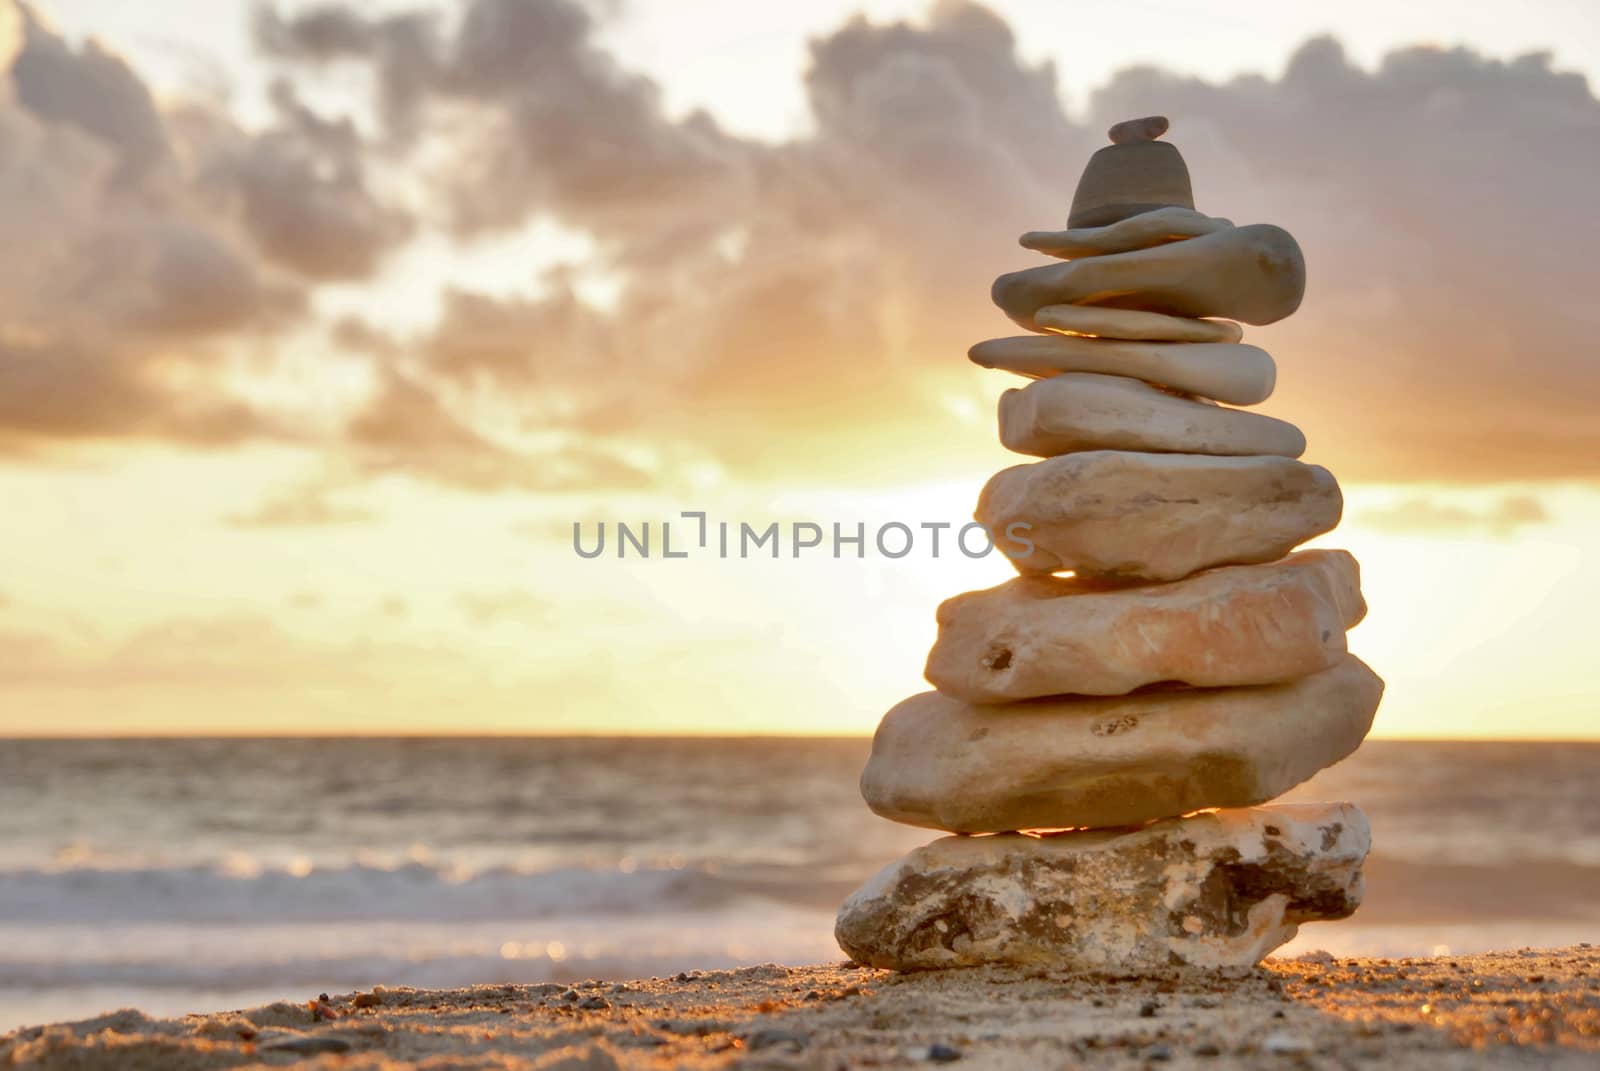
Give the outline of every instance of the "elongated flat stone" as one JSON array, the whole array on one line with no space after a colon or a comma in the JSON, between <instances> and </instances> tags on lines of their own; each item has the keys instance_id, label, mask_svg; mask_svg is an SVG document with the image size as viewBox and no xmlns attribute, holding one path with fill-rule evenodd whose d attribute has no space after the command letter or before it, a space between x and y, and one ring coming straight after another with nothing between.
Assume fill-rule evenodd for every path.
<instances>
[{"instance_id":1,"label":"elongated flat stone","mask_svg":"<svg viewBox=\"0 0 1600 1071\"><path fill-rule=\"evenodd\" d=\"M1046 305L1081 304L1137 309L1186 317L1220 317L1257 325L1272 323L1289 315L1299 306L1306 284L1302 251L1289 232L1270 224L1252 224L1148 248L1045 265L999 276L991 290L995 303L1020 325L1035 329L1034 314Z\"/></svg>"},{"instance_id":2,"label":"elongated flat stone","mask_svg":"<svg viewBox=\"0 0 1600 1071\"><path fill-rule=\"evenodd\" d=\"M1173 343L1077 338L1067 336L1037 334L988 340L970 347L969 359L983 367L999 369L1038 379L1068 372L1102 373L1136 378L1195 395L1237 405L1255 405L1270 396L1275 384L1276 367L1270 355L1260 348L1245 344L1209 343Z\"/></svg>"},{"instance_id":3,"label":"elongated flat stone","mask_svg":"<svg viewBox=\"0 0 1600 1071\"><path fill-rule=\"evenodd\" d=\"M1114 697L1160 681L1204 687L1251 685L1291 680L1333 667L1346 655L1346 634L1365 614L1357 562L1343 550L1308 550L1268 564L1221 567L1168 584L1116 587L1072 577L1019 577L991 589L955 596L938 607L938 637L926 663L926 679L945 694L975 703L993 703L1071 693Z\"/></svg>"},{"instance_id":4,"label":"elongated flat stone","mask_svg":"<svg viewBox=\"0 0 1600 1071\"><path fill-rule=\"evenodd\" d=\"M1281 456L1231 457L1090 450L1005 469L993 476L980 494L974 518L994 532L995 544L1021 573L1075 572L1146 580L1174 580L1216 565L1263 562L1280 558L1301 543L1338 525L1343 502L1336 479L1326 469Z\"/></svg>"},{"instance_id":5,"label":"elongated flat stone","mask_svg":"<svg viewBox=\"0 0 1600 1071\"><path fill-rule=\"evenodd\" d=\"M1081 258L1137 250L1204 235L1234 227L1230 220L1207 216L1191 208L1169 206L1138 214L1108 225L1053 231L1026 232L1019 240L1023 247L1063 259Z\"/></svg>"},{"instance_id":6,"label":"elongated flat stone","mask_svg":"<svg viewBox=\"0 0 1600 1071\"><path fill-rule=\"evenodd\" d=\"M1035 324L1042 329L1079 336L1111 339L1203 343L1237 343L1244 335L1241 326L1233 321L1187 318L1129 309L1120 309L1083 305L1050 305L1038 310L1034 317Z\"/></svg>"},{"instance_id":7,"label":"elongated flat stone","mask_svg":"<svg viewBox=\"0 0 1600 1071\"><path fill-rule=\"evenodd\" d=\"M992 705L976 705L938 692L920 693L895 706L881 720L861 782L862 794L873 811L894 821L962 833L1129 825L1207 808L1249 806L1272 799L1353 752L1367 733L1383 691L1383 682L1355 656L1347 655L1332 668L1285 683L1230 688L1156 690L1111 698L1068 697Z\"/></svg>"},{"instance_id":8,"label":"elongated flat stone","mask_svg":"<svg viewBox=\"0 0 1600 1071\"><path fill-rule=\"evenodd\" d=\"M1039 970L1137 974L1180 967L1223 968L1251 967L1295 935L1301 923L1346 918L1358 908L1364 891L1361 867L1371 844L1368 825L1360 810L1350 803L1303 803L1221 811L1162 821L1135 831L1080 831L1050 836L949 837L936 840L887 866L847 899L838 914L835 937L853 960L875 967L909 971L997 964Z\"/></svg>"},{"instance_id":9,"label":"elongated flat stone","mask_svg":"<svg viewBox=\"0 0 1600 1071\"><path fill-rule=\"evenodd\" d=\"M1025 388L1006 390L999 400L999 428L1001 443L1015 452L1047 458L1087 450L1114 450L1217 455L1275 455L1296 458L1305 451L1306 439L1297 426L1270 416L1181 397L1127 377L1085 373L1072 373L1036 380Z\"/></svg>"}]
</instances>

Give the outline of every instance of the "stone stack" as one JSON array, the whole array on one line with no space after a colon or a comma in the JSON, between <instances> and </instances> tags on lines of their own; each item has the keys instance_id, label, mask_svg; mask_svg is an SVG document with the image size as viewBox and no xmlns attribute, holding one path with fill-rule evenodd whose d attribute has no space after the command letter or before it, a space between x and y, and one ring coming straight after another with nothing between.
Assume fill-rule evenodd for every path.
<instances>
[{"instance_id":1,"label":"stone stack","mask_svg":"<svg viewBox=\"0 0 1600 1071\"><path fill-rule=\"evenodd\" d=\"M1346 646L1346 632L1365 615L1357 563L1346 551L1293 549L1338 524L1342 494L1328 470L1299 461L1306 439L1293 424L1239 408L1265 401L1276 382L1272 356L1243 342L1239 321L1260 326L1289 316L1302 300L1305 266L1295 239L1272 224L1240 226L1195 211L1183 157L1161 137L1167 120L1155 117L1119 124L1084 172L1065 231L1028 233L1021 244L1059 261L1002 276L992 288L997 305L1032 334L978 343L971 360L1032 379L999 400L1000 440L1011 450L1042 459L998 472L982 491L976 513L1022 576L943 603L925 675L937 689L905 700L883 717L861 785L870 808L893 820L959 834L930 843L887 867L844 902L836 930L841 946L859 962L901 970L989 964L1117 972L1251 965L1294 935L1299 922L1347 917L1359 903L1369 835L1363 814L1350 803L1262 805L1355 751L1370 728L1384 685Z\"/></svg>"}]
</instances>

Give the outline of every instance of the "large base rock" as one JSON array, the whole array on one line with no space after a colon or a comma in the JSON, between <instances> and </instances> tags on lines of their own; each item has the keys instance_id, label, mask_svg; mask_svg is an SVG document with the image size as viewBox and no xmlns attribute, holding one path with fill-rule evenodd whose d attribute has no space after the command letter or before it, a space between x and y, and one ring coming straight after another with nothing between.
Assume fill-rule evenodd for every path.
<instances>
[{"instance_id":1,"label":"large base rock","mask_svg":"<svg viewBox=\"0 0 1600 1071\"><path fill-rule=\"evenodd\" d=\"M875 813L896 821L961 833L1128 825L1214 807L1245 807L1271 800L1354 751L1368 732L1383 691L1383 682L1357 658L1347 655L1336 667L1284 684L1197 690L1156 690L1118 697L1042 699L995 705L974 705L933 691L908 698L887 713L879 725L861 782L862 795Z\"/></svg>"},{"instance_id":2,"label":"large base rock","mask_svg":"<svg viewBox=\"0 0 1600 1071\"><path fill-rule=\"evenodd\" d=\"M840 945L854 960L881 968L914 970L997 964L1031 968L1128 974L1179 967L1249 967L1294 936L1301 922L1347 918L1361 902L1361 867L1371 841L1366 821L1354 804L1318 802L1213 812L1162 821L1135 831L1081 831L1050 836L946 837L916 850L884 869L844 901L835 930Z\"/></svg>"},{"instance_id":3,"label":"large base rock","mask_svg":"<svg viewBox=\"0 0 1600 1071\"><path fill-rule=\"evenodd\" d=\"M1357 563L1346 551L1309 549L1272 563L1215 568L1169 584L1119 587L1077 577L1019 576L997 587L952 597L938 608L938 638L926 661L926 679L942 692L977 704L1064 694L1121 695L1150 684L1173 681L1201 687L1252 685L1291 680L1335 666L1346 654L1346 632L1365 616Z\"/></svg>"}]
</instances>

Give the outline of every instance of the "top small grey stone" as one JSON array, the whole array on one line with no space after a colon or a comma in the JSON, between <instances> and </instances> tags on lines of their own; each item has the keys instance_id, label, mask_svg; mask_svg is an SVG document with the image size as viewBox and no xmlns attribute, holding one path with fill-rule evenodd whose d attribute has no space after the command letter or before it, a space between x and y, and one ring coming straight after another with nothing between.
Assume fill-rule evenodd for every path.
<instances>
[{"instance_id":1,"label":"top small grey stone","mask_svg":"<svg viewBox=\"0 0 1600 1071\"><path fill-rule=\"evenodd\" d=\"M1140 141L1152 141L1161 137L1169 128L1169 119L1164 116L1148 116L1119 122L1109 128L1108 137L1113 144L1121 144Z\"/></svg>"}]
</instances>

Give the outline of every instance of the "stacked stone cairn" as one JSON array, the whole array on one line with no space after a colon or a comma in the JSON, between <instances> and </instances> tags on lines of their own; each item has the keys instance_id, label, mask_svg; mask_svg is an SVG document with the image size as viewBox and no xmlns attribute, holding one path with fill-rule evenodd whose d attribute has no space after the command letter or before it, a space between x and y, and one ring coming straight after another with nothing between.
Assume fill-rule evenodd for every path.
<instances>
[{"instance_id":1,"label":"stacked stone cairn","mask_svg":"<svg viewBox=\"0 0 1600 1071\"><path fill-rule=\"evenodd\" d=\"M1273 358L1242 340L1240 323L1267 325L1296 311L1304 290L1303 254L1289 233L1268 223L1240 226L1195 211L1187 169L1159 116L1118 124L1085 169L1064 231L1027 233L1020 242L1059 261L999 277L992 296L1009 318L1035 334L984 341L970 351L973 362L1033 379L999 400L1000 439L1009 450L1044 459L999 471L982 491L976 513L1022 575L993 588L944 602L925 675L938 690L907 698L882 718L860 786L870 807L885 818L951 833L890 864L844 902L835 931L844 951L865 965L906 970L982 965L1119 973L1253 965L1296 934L1300 922L1347 917L1359 904L1370 831L1352 803L1264 804L1353 752L1370 730L1383 682L1347 650L1346 633L1365 613L1356 560L1345 551L1293 549L1338 524L1343 498L1330 472L1298 461L1306 442L1297 426L1237 407L1264 402L1276 382Z\"/></svg>"}]
</instances>

